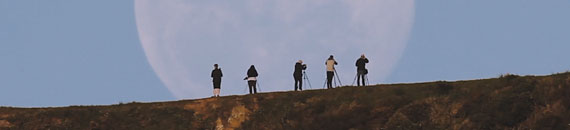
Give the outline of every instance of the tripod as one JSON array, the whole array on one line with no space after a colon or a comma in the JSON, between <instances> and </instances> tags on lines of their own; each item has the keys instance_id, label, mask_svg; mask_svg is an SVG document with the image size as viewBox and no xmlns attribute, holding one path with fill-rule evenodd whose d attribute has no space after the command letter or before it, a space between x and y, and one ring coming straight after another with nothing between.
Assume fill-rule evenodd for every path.
<instances>
[{"instance_id":1,"label":"tripod","mask_svg":"<svg viewBox=\"0 0 570 130\"><path fill-rule=\"evenodd\" d=\"M306 80L307 82L303 82L303 84L307 84L308 81L309 87L311 90L312 88L312 86L308 77L304 69L303 71L303 80Z\"/></svg>"},{"instance_id":2,"label":"tripod","mask_svg":"<svg viewBox=\"0 0 570 130\"><path fill-rule=\"evenodd\" d=\"M342 84L339 77L337 72L335 68L334 73L335 76L333 76L333 82L335 87L339 87L339 85L342 86ZM327 83L327 79L325 77L325 81L323 85L323 88L324 90ZM337 84L338 81L338 86Z\"/></svg>"},{"instance_id":3,"label":"tripod","mask_svg":"<svg viewBox=\"0 0 570 130\"><path fill-rule=\"evenodd\" d=\"M366 86L367 83L369 86L369 82L367 74L364 74L364 77L362 79L363 81L364 79L366 84L363 84L363 86ZM354 78L353 82L352 82L351 86L355 86L354 85L359 75L357 74L359 73L357 73Z\"/></svg>"},{"instance_id":4,"label":"tripod","mask_svg":"<svg viewBox=\"0 0 570 130\"><path fill-rule=\"evenodd\" d=\"M370 85L367 73L365 76L366 80L366 84L369 85Z\"/></svg>"},{"instance_id":5,"label":"tripod","mask_svg":"<svg viewBox=\"0 0 570 130\"><path fill-rule=\"evenodd\" d=\"M256 88L254 89L257 89L257 92L261 92L261 88L259 84L258 80L256 80L256 87L255 85ZM246 86L247 87L243 90L245 94L246 91L247 93L247 91L249 87L249 83L247 83ZM246 81L248 82L250 81Z\"/></svg>"},{"instance_id":6,"label":"tripod","mask_svg":"<svg viewBox=\"0 0 570 130\"><path fill-rule=\"evenodd\" d=\"M336 68L334 71L337 78L336 78L340 85L341 86L343 86L340 80L339 75L336 70Z\"/></svg>"},{"instance_id":7,"label":"tripod","mask_svg":"<svg viewBox=\"0 0 570 130\"><path fill-rule=\"evenodd\" d=\"M257 85L256 88L257 86L258 92L261 92L261 88L259 83L260 82L256 81Z\"/></svg>"}]
</instances>

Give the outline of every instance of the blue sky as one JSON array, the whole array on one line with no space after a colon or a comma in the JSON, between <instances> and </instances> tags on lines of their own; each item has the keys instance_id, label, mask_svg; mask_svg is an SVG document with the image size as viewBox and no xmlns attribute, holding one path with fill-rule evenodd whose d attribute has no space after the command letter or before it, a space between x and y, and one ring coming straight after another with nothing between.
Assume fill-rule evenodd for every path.
<instances>
[{"instance_id":1,"label":"blue sky","mask_svg":"<svg viewBox=\"0 0 570 130\"><path fill-rule=\"evenodd\" d=\"M465 0L455 1L434 0L426 1L418 0L416 4L416 20L408 46L399 64L388 80L390 82L410 82L440 80L458 80L495 77L505 73L542 75L566 71L570 68L570 62L567 57L570 53L570 27L570 17L569 13L570 0L538 1L503 0L499 1L487 0L469 1Z\"/></svg>"},{"instance_id":2,"label":"blue sky","mask_svg":"<svg viewBox=\"0 0 570 130\"><path fill-rule=\"evenodd\" d=\"M176 100L164 86L155 74L147 61L138 37L133 6L133 1L107 0L88 1L84 0L72 1L54 0L50 1L34 0L2 0L0 6L0 106L19 106L23 107L42 106L93 105L135 101L142 102ZM451 1L439 0L419 1L416 4L415 20L407 46L403 55L392 74L387 79L387 83L415 82L441 80L460 80L496 77L504 73L544 75L569 70L570 62L567 57L570 53L570 14L570 0L536 1L506 0L502 1L486 0L471 1L463 0Z\"/></svg>"}]
</instances>

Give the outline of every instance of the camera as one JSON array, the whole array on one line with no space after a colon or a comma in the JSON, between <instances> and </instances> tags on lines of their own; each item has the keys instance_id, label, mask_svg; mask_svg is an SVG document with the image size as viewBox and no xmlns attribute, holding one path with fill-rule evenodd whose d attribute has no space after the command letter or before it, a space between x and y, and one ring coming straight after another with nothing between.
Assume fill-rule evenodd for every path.
<instances>
[{"instance_id":1,"label":"camera","mask_svg":"<svg viewBox=\"0 0 570 130\"><path fill-rule=\"evenodd\" d=\"M307 65L305 64L302 65L303 70L306 70L307 69Z\"/></svg>"}]
</instances>

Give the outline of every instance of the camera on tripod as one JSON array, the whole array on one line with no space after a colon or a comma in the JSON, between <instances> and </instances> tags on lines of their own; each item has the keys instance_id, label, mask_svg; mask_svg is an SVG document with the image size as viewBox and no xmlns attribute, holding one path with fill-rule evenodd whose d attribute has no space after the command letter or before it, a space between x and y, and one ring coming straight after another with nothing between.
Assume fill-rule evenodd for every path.
<instances>
[{"instance_id":1,"label":"camera on tripod","mask_svg":"<svg viewBox=\"0 0 570 130\"><path fill-rule=\"evenodd\" d=\"M302 70L306 70L307 69L307 65L306 64L302 64Z\"/></svg>"}]
</instances>

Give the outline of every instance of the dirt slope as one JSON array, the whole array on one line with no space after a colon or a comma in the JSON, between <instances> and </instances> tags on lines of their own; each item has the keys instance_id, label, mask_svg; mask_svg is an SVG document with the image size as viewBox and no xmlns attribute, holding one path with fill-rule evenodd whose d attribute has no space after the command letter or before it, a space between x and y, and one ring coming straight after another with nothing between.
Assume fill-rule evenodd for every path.
<instances>
[{"instance_id":1,"label":"dirt slope","mask_svg":"<svg viewBox=\"0 0 570 130\"><path fill-rule=\"evenodd\" d=\"M451 82L440 81L436 82L411 84L380 85L364 87L344 87L327 90L315 90L299 92L279 92L250 95L155 103L134 103L106 106L77 106L58 108L0 108L0 129L99 129L103 130L150 129L154 130L163 129L241 129L254 130L261 129L276 130L280 129L311 130L321 129L326 130L345 129L387 130L412 129L439 130L452 129L456 130L475 129L570 129L570 73L562 73L548 76L529 76L521 77L514 75L508 75L493 79Z\"/></svg>"}]
</instances>

